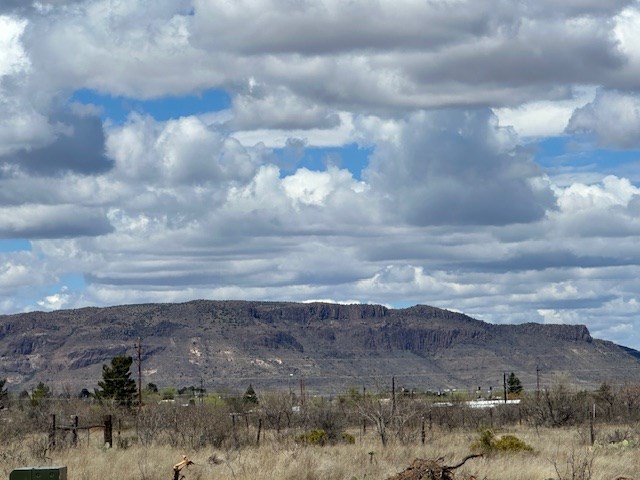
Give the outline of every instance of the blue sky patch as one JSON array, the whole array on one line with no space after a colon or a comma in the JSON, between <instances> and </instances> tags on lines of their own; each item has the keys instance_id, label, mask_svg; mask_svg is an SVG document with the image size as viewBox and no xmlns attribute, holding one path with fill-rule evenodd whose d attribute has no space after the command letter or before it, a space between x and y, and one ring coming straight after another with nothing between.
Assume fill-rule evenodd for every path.
<instances>
[{"instance_id":1,"label":"blue sky patch","mask_svg":"<svg viewBox=\"0 0 640 480\"><path fill-rule=\"evenodd\" d=\"M540 165L551 175L573 171L584 173L589 172L606 172L614 175L627 177L635 183L640 182L640 150L618 150L595 148L592 144L579 141L576 137L568 136L561 137L550 137L538 143L536 148L535 161Z\"/></svg>"},{"instance_id":2,"label":"blue sky patch","mask_svg":"<svg viewBox=\"0 0 640 480\"><path fill-rule=\"evenodd\" d=\"M101 118L117 124L123 124L130 113L135 112L152 116L156 120L161 121L227 109L231 106L231 98L227 92L217 89L206 90L199 95L171 96L148 100L141 100L118 96L105 95L89 89L83 89L75 91L70 100L79 103L96 105L102 109Z\"/></svg>"},{"instance_id":3,"label":"blue sky patch","mask_svg":"<svg viewBox=\"0 0 640 480\"><path fill-rule=\"evenodd\" d=\"M0 239L0 252L10 252L27 251L31 251L31 244L29 240L23 239Z\"/></svg>"},{"instance_id":4,"label":"blue sky patch","mask_svg":"<svg viewBox=\"0 0 640 480\"><path fill-rule=\"evenodd\" d=\"M373 148L361 148L355 142L347 145L339 147L305 147L303 156L298 159L291 159L289 149L283 148L274 150L275 154L282 160L282 164L281 171L283 175L288 175L293 173L298 168L306 168L313 171L325 171L328 165L334 165L340 168L346 168L353 174L354 178L360 180L362 175L362 170L368 165L370 156L373 152Z\"/></svg>"}]
</instances>

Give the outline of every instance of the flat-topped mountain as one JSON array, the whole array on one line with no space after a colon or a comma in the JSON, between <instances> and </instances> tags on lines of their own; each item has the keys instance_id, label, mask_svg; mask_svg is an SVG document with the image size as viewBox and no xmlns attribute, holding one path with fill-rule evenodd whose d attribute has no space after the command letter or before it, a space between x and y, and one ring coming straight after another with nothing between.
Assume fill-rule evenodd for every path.
<instances>
[{"instance_id":1,"label":"flat-topped mountain","mask_svg":"<svg viewBox=\"0 0 640 480\"><path fill-rule=\"evenodd\" d=\"M401 309L391 309L378 305L341 305L337 304L199 300L178 304L150 304L26 313L0 316L0 377L6 377L11 390L30 389L41 380L59 390L93 389L101 378L101 367L118 354L136 355L134 344L141 340L143 383L154 383L160 387L204 386L209 390L243 389L250 383L261 389L297 389L302 378L308 392L338 393L351 386L385 387L394 375L397 385L419 390L496 388L500 392L504 372L515 372L527 389L548 385L559 375L579 386L594 387L604 383L640 382L640 352L593 338L583 325L496 325L483 322L462 314L422 305Z\"/></svg>"}]
</instances>

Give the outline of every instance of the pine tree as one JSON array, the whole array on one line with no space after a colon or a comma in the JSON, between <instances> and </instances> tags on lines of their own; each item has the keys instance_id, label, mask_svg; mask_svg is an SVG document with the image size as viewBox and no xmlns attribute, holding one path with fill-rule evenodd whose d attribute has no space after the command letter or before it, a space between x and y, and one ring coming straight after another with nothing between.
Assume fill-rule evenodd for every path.
<instances>
[{"instance_id":1,"label":"pine tree","mask_svg":"<svg viewBox=\"0 0 640 480\"><path fill-rule=\"evenodd\" d=\"M32 405L36 406L41 404L43 400L53 397L52 396L51 388L44 383L40 381L33 391L31 395L31 399Z\"/></svg>"},{"instance_id":2,"label":"pine tree","mask_svg":"<svg viewBox=\"0 0 640 480\"><path fill-rule=\"evenodd\" d=\"M249 403L256 404L258 403L258 399L256 393L251 384L250 384L243 397L243 403L247 404Z\"/></svg>"},{"instance_id":3,"label":"pine tree","mask_svg":"<svg viewBox=\"0 0 640 480\"><path fill-rule=\"evenodd\" d=\"M116 356L111 361L111 366L103 365L102 370L103 380L97 383L100 389L96 393L97 397L103 399L110 399L116 404L122 406L132 406L137 390L135 380L132 379L130 370L133 360L131 356Z\"/></svg>"},{"instance_id":4,"label":"pine tree","mask_svg":"<svg viewBox=\"0 0 640 480\"><path fill-rule=\"evenodd\" d=\"M507 379L508 392L517 395L521 393L523 389L520 379L512 372L511 372Z\"/></svg>"},{"instance_id":5,"label":"pine tree","mask_svg":"<svg viewBox=\"0 0 640 480\"><path fill-rule=\"evenodd\" d=\"M8 391L6 387L5 387L7 379L6 378L4 379L0 379L0 409L7 407L8 401Z\"/></svg>"}]
</instances>

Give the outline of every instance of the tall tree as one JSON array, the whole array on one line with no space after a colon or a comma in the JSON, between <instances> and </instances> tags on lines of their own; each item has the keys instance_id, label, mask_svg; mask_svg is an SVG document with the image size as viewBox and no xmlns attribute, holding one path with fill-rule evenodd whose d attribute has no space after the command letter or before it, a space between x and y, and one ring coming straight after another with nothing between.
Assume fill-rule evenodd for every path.
<instances>
[{"instance_id":1,"label":"tall tree","mask_svg":"<svg viewBox=\"0 0 640 480\"><path fill-rule=\"evenodd\" d=\"M111 399L115 404L123 406L132 406L137 389L135 380L131 378L131 367L133 360L131 356L116 356L111 361L111 365L103 365L102 370L103 381L98 382L99 389L96 393L98 398L105 399Z\"/></svg>"},{"instance_id":2,"label":"tall tree","mask_svg":"<svg viewBox=\"0 0 640 480\"><path fill-rule=\"evenodd\" d=\"M5 387L7 379L6 378L4 379L0 379L0 409L7 407L8 401L8 391L6 387Z\"/></svg>"},{"instance_id":3,"label":"tall tree","mask_svg":"<svg viewBox=\"0 0 640 480\"><path fill-rule=\"evenodd\" d=\"M35 389L34 389L32 393L31 398L32 405L37 406L41 404L43 400L51 398L52 396L51 388L43 382L39 382Z\"/></svg>"},{"instance_id":4,"label":"tall tree","mask_svg":"<svg viewBox=\"0 0 640 480\"><path fill-rule=\"evenodd\" d=\"M511 372L507 379L508 393L512 394L517 395L521 393L523 389L520 379L512 372Z\"/></svg>"},{"instance_id":5,"label":"tall tree","mask_svg":"<svg viewBox=\"0 0 640 480\"><path fill-rule=\"evenodd\" d=\"M249 403L254 404L258 404L258 398L256 393L251 384L250 384L243 397L243 403L247 404Z\"/></svg>"}]
</instances>

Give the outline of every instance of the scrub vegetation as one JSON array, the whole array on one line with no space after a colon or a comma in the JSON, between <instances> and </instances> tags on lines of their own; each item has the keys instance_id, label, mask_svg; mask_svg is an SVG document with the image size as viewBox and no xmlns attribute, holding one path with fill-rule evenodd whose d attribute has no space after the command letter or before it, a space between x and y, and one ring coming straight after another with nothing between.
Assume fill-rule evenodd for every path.
<instances>
[{"instance_id":1,"label":"scrub vegetation","mask_svg":"<svg viewBox=\"0 0 640 480\"><path fill-rule=\"evenodd\" d=\"M604 385L595 391L579 391L561 383L537 392L517 392L520 403L500 404L485 408L473 407L461 396L420 393L361 393L354 388L334 398L301 397L289 392L260 392L253 389L233 395L207 394L196 389L177 389L173 399L164 398L163 389L145 388L142 405L125 406L102 396L76 396L39 391L36 403L28 393L4 396L0 417L0 475L7 479L11 469L28 466L67 465L69 480L168 480L174 477L172 467L186 455L193 463L177 473L186 480L216 479L227 480L307 479L366 480L411 477L411 465L457 466L468 456L476 454L454 470L447 470L447 478L499 480L609 480L640 477L640 406L637 387ZM101 423L107 414L113 418L113 445L105 445ZM52 414L57 420L55 432L51 430ZM79 417L75 433L71 418Z\"/></svg>"}]
</instances>

